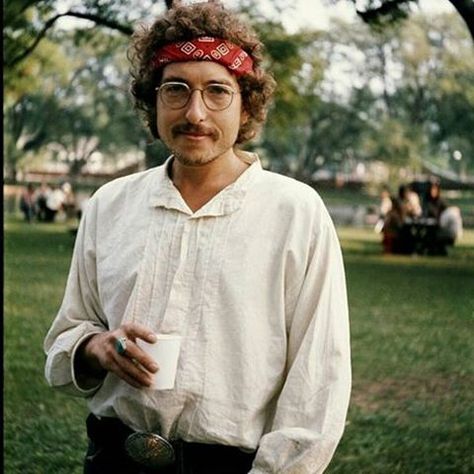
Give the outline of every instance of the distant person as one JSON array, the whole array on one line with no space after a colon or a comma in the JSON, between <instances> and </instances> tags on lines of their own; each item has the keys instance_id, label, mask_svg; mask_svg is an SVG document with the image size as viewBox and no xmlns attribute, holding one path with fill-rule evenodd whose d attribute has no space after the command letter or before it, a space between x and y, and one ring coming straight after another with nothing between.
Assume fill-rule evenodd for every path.
<instances>
[{"instance_id":1,"label":"distant person","mask_svg":"<svg viewBox=\"0 0 474 474\"><path fill-rule=\"evenodd\" d=\"M351 383L348 306L343 261L337 233L322 200L311 186L263 169L258 156L239 147L254 136L264 121L274 86L261 53L263 45L249 24L218 2L178 4L149 26L140 25L133 37L129 54L132 76L132 94L153 136L162 140L173 153L163 165L109 182L92 195L80 224L62 305L45 340L47 382L53 387L87 399L90 412L86 422L90 442L84 468L85 474L138 474L144 473L181 474L321 474L330 462L344 430ZM154 342L156 333L180 335L182 339L175 385L170 390L152 390L152 377L159 369L139 346L139 340Z\"/></svg>"},{"instance_id":2,"label":"distant person","mask_svg":"<svg viewBox=\"0 0 474 474\"><path fill-rule=\"evenodd\" d=\"M440 229L438 237L448 245L454 245L456 241L462 237L463 231L463 224L461 212L460 208L456 206L448 206L440 215L439 223Z\"/></svg>"},{"instance_id":3,"label":"distant person","mask_svg":"<svg viewBox=\"0 0 474 474\"><path fill-rule=\"evenodd\" d=\"M47 215L47 205L46 205L48 197L51 192L51 188L46 181L42 181L41 185L36 191L35 195L35 199L37 214L37 221L46 221Z\"/></svg>"},{"instance_id":4,"label":"distant person","mask_svg":"<svg viewBox=\"0 0 474 474\"><path fill-rule=\"evenodd\" d=\"M392 197L390 207L385 216L382 231L383 239L382 237L383 252L387 254L396 254L407 253L407 245L404 240L403 229L404 222L406 217L404 211L403 206L398 198Z\"/></svg>"},{"instance_id":5,"label":"distant person","mask_svg":"<svg viewBox=\"0 0 474 474\"><path fill-rule=\"evenodd\" d=\"M381 217L385 217L392 208L393 204L391 195L389 189L385 188L386 189L383 189L381 193L380 212Z\"/></svg>"},{"instance_id":6,"label":"distant person","mask_svg":"<svg viewBox=\"0 0 474 474\"><path fill-rule=\"evenodd\" d=\"M418 195L410 186L411 185L401 184L399 188L398 198L403 209L404 214L405 218L412 219L416 219L422 216L422 208L420 203L420 199Z\"/></svg>"},{"instance_id":7,"label":"distant person","mask_svg":"<svg viewBox=\"0 0 474 474\"><path fill-rule=\"evenodd\" d=\"M379 216L377 221L375 225L375 232L379 233L383 230L385 219L388 213L392 208L392 198L390 192L388 188L383 188L380 195Z\"/></svg>"},{"instance_id":8,"label":"distant person","mask_svg":"<svg viewBox=\"0 0 474 474\"><path fill-rule=\"evenodd\" d=\"M425 218L435 218L438 222L443 211L447 209L447 204L441 196L441 188L440 183L435 181L431 183L425 203L425 206L423 214Z\"/></svg>"},{"instance_id":9,"label":"distant person","mask_svg":"<svg viewBox=\"0 0 474 474\"><path fill-rule=\"evenodd\" d=\"M63 200L62 209L65 213L66 219L71 219L76 217L77 209L76 197L71 184L68 182L64 182L61 187L63 194Z\"/></svg>"},{"instance_id":10,"label":"distant person","mask_svg":"<svg viewBox=\"0 0 474 474\"><path fill-rule=\"evenodd\" d=\"M20 199L20 209L22 212L27 223L31 223L34 218L36 213L35 196L35 190L33 184L29 183L22 193Z\"/></svg>"},{"instance_id":11,"label":"distant person","mask_svg":"<svg viewBox=\"0 0 474 474\"><path fill-rule=\"evenodd\" d=\"M57 185L53 185L51 190L47 197L46 201L46 205L45 222L54 222L58 213L63 209L64 199L65 198L64 193L61 188Z\"/></svg>"},{"instance_id":12,"label":"distant person","mask_svg":"<svg viewBox=\"0 0 474 474\"><path fill-rule=\"evenodd\" d=\"M441 197L441 186L439 182L435 181L430 184L429 191L424 210L424 216L428 218L435 219L439 226L429 247L429 253L433 255L447 255L447 247L452 245L462 236L463 226L461 212L459 208L455 206L449 206L447 202Z\"/></svg>"}]
</instances>

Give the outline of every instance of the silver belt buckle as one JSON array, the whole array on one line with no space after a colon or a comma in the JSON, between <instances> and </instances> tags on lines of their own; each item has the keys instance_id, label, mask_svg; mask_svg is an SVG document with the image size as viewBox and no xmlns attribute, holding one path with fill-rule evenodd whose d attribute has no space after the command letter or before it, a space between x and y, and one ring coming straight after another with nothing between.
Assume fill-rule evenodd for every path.
<instances>
[{"instance_id":1,"label":"silver belt buckle","mask_svg":"<svg viewBox=\"0 0 474 474\"><path fill-rule=\"evenodd\" d=\"M127 453L134 461L143 466L148 468L155 469L165 467L175 462L175 453L172 445L164 438L154 433L144 432L137 432L129 435L125 442L125 449Z\"/></svg>"}]
</instances>

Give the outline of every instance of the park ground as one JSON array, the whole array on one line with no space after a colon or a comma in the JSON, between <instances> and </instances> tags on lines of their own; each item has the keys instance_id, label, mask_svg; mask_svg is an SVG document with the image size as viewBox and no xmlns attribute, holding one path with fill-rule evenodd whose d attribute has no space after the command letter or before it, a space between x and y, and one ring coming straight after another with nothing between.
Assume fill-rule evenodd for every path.
<instances>
[{"instance_id":1,"label":"park ground","mask_svg":"<svg viewBox=\"0 0 474 474\"><path fill-rule=\"evenodd\" d=\"M344 436L327 473L409 474L422 473L474 473L474 458L472 449L474 409L474 360L472 337L474 318L474 230L467 228L461 241L444 257L381 255L380 237L369 227L356 228L338 227L345 260L351 318L353 378L352 397ZM48 388L43 376L45 357L42 350L42 342L56 312L62 296L75 237L67 223L25 224L17 215L5 218L4 319L4 472L11 474L80 474L86 442L84 420L87 411L84 400L69 397Z\"/></svg>"}]
</instances>

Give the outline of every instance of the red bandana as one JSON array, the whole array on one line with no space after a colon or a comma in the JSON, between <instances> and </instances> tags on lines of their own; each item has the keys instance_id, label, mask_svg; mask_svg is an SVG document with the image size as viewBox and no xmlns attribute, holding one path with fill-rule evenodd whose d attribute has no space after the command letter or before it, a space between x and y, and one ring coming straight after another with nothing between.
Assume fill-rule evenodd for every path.
<instances>
[{"instance_id":1,"label":"red bandana","mask_svg":"<svg viewBox=\"0 0 474 474\"><path fill-rule=\"evenodd\" d=\"M222 39L211 37L201 37L191 40L168 44L157 51L153 57L152 64L153 68L159 68L173 62L196 61L202 61L207 60L216 62L226 67L237 76L245 74L251 74L253 71L253 63L252 59L246 52L236 45L232 43Z\"/></svg>"}]
</instances>

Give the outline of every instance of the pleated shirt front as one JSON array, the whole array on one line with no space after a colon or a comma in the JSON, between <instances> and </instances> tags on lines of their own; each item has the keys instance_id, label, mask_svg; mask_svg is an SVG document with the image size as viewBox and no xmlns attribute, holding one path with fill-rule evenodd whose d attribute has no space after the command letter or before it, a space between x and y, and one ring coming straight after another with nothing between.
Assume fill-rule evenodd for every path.
<instances>
[{"instance_id":1,"label":"pleated shirt front","mask_svg":"<svg viewBox=\"0 0 474 474\"><path fill-rule=\"evenodd\" d=\"M134 429L155 431L168 438L230 445L259 450L252 473L320 473L329 461L342 434L350 392L350 364L347 298L340 246L331 220L318 194L308 186L286 177L263 170L257 157L247 170L236 180L195 213L191 211L168 176L166 165L113 181L99 189L92 198L79 228L63 303L44 343L47 354L46 375L49 384L87 398L90 410L98 416L116 416ZM182 341L175 386L172 390L135 389L110 372L95 389L86 390L78 385L72 364L76 348L91 334L112 329L131 321L144 324L157 333L180 333Z\"/></svg>"}]
</instances>

